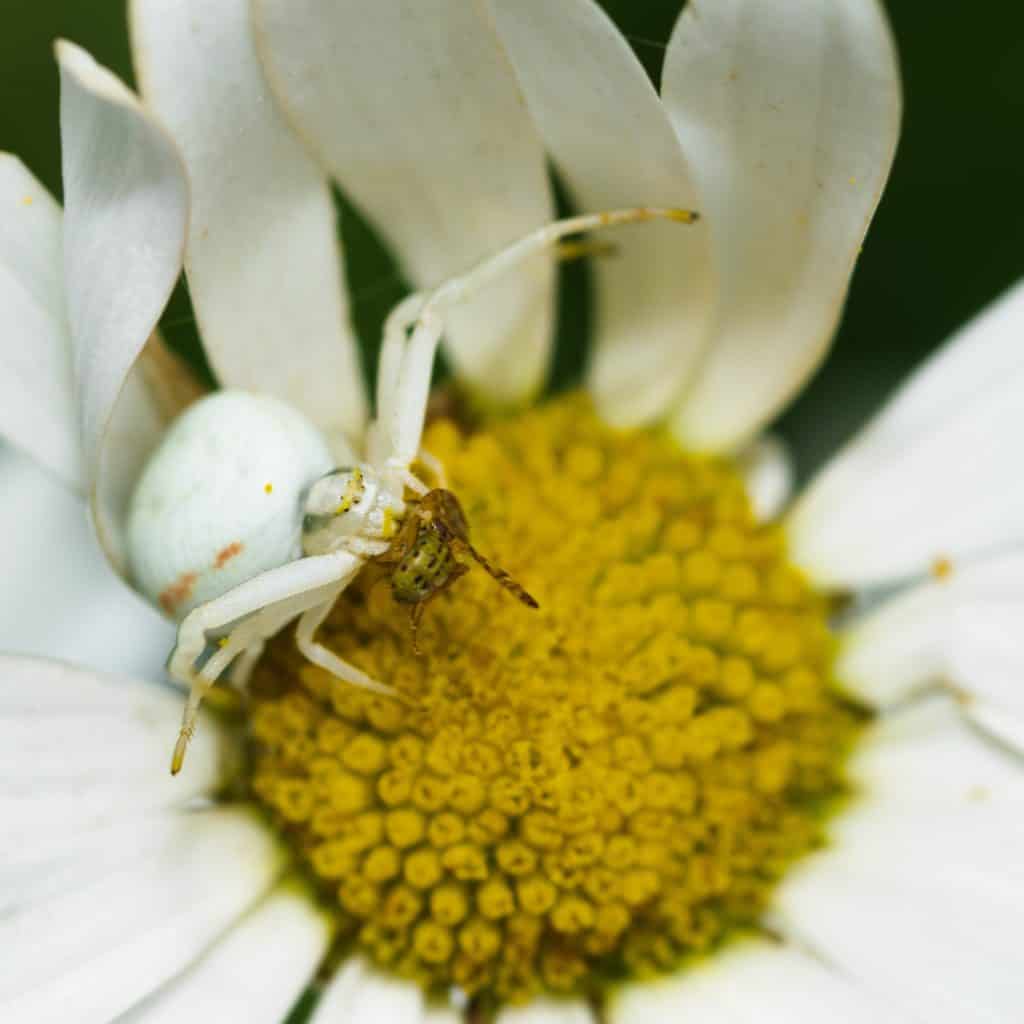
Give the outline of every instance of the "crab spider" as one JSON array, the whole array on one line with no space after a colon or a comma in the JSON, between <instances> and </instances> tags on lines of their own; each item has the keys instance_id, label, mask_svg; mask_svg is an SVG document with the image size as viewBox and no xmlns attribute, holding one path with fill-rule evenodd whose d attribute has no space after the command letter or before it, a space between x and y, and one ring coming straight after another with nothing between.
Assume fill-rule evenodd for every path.
<instances>
[{"instance_id":1,"label":"crab spider","mask_svg":"<svg viewBox=\"0 0 1024 1024\"><path fill-rule=\"evenodd\" d=\"M203 697L221 674L233 664L233 682L244 685L268 638L297 618L296 643L305 657L346 682L377 693L398 696L394 690L354 667L314 640L318 627L366 561L385 553L406 512L405 491L421 495L429 489L410 469L417 457L433 474L441 469L420 447L435 356L444 325L443 312L525 258L575 233L661 218L690 224L698 215L686 210L643 207L572 217L542 227L432 291L410 294L387 317L379 360L375 419L367 431L365 458L359 461L346 443L335 438L334 447L291 407L267 396L222 391L197 402L176 421L145 468L134 495L128 524L132 570L141 589L181 622L168 665L170 676L190 688L171 765L172 774L180 770Z\"/></svg>"}]
</instances>

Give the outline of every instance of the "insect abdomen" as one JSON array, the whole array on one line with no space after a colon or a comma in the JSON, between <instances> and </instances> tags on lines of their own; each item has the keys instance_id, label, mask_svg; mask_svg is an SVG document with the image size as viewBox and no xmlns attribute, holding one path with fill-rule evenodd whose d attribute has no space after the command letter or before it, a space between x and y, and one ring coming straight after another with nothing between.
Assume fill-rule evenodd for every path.
<instances>
[{"instance_id":1,"label":"insect abdomen","mask_svg":"<svg viewBox=\"0 0 1024 1024\"><path fill-rule=\"evenodd\" d=\"M419 533L412 549L399 563L392 576L392 589L395 600L401 603L416 603L428 597L447 581L455 565L455 560L447 544L434 530L424 529Z\"/></svg>"}]
</instances>

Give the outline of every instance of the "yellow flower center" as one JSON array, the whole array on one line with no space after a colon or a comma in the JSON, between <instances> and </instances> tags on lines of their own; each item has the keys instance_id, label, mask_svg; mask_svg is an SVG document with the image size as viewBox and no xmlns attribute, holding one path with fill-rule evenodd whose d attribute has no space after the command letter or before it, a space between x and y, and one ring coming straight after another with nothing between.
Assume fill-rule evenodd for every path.
<instances>
[{"instance_id":1,"label":"yellow flower center","mask_svg":"<svg viewBox=\"0 0 1024 1024\"><path fill-rule=\"evenodd\" d=\"M860 717L833 689L827 603L785 559L785 538L777 527L755 522L739 475L725 462L688 456L659 433L614 431L600 422L583 399L571 396L469 437L445 422L432 426L425 446L441 460L464 507L475 546L533 593L541 609L527 609L476 566L428 606L420 632L421 657L411 651L406 608L392 601L387 568L368 566L334 611L319 637L341 656L401 691L407 704L361 691L302 661L288 635L273 644L253 683L254 790L288 834L336 908L344 933L375 960L436 990L455 984L482 997L517 1002L541 990L588 991L605 979L666 969L758 920L776 881L793 859L822 841L822 809L843 790L842 761Z\"/></svg>"}]
</instances>

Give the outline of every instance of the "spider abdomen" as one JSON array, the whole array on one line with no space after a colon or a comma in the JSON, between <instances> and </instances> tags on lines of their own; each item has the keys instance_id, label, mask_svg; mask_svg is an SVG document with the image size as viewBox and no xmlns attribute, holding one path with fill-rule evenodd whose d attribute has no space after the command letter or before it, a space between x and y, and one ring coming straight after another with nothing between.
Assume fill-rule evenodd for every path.
<instances>
[{"instance_id":1,"label":"spider abdomen","mask_svg":"<svg viewBox=\"0 0 1024 1024\"><path fill-rule=\"evenodd\" d=\"M170 617L179 620L195 607L216 598L253 576L291 561L301 553L299 546L302 499L309 486L332 467L333 458L319 430L296 410L271 396L221 390L196 402L171 426L140 476L132 500L129 519L130 564L135 585Z\"/></svg>"}]
</instances>

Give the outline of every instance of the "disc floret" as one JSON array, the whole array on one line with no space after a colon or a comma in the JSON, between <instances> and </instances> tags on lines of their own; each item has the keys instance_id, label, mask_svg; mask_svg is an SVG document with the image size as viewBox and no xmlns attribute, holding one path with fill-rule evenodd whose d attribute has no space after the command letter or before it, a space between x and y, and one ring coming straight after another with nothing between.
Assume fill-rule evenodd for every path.
<instances>
[{"instance_id":1,"label":"disc floret","mask_svg":"<svg viewBox=\"0 0 1024 1024\"><path fill-rule=\"evenodd\" d=\"M469 438L447 423L433 426L429 439L480 541L537 595L539 612L498 596L484 573L472 573L435 603L420 635L425 657L412 654L402 612L369 573L324 623L323 641L368 674L391 681L407 701L360 692L298 659L287 640L274 646L254 681L254 788L298 846L356 943L381 963L438 990L455 983L468 991L515 1002L542 990L584 991L611 977L666 969L759 919L774 883L794 858L822 841L821 806L842 791L841 755L854 735L858 716L840 700L830 685L831 652L825 602L787 562L780 530L754 522L741 480L725 462L683 456L669 439L646 432L612 432L579 399L571 397Z\"/></svg>"}]
</instances>

